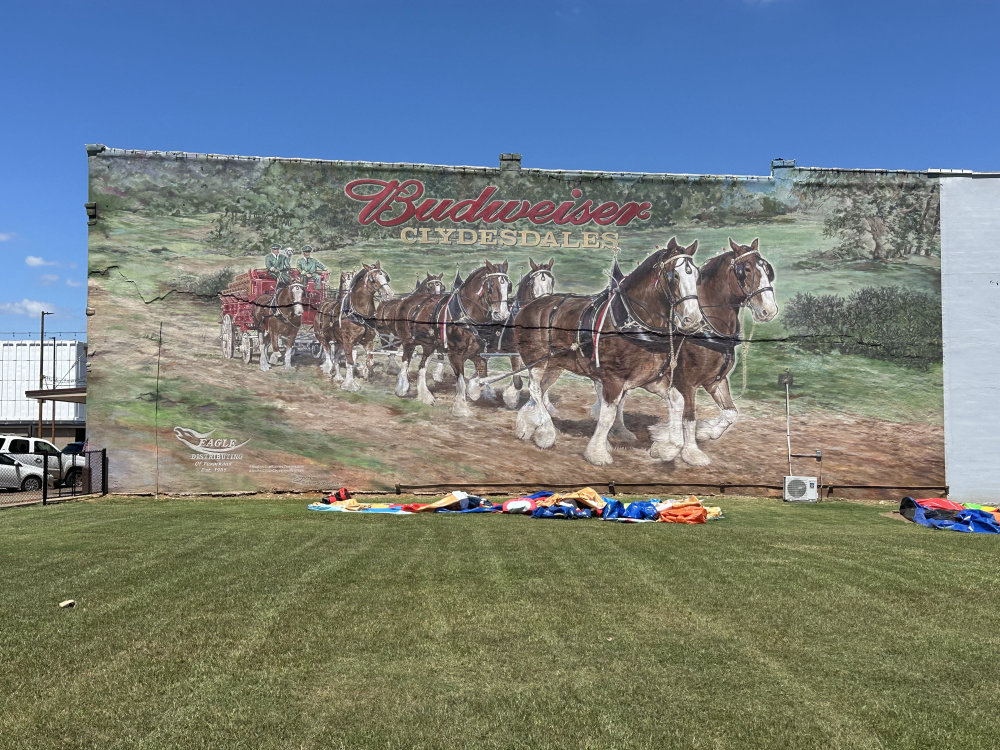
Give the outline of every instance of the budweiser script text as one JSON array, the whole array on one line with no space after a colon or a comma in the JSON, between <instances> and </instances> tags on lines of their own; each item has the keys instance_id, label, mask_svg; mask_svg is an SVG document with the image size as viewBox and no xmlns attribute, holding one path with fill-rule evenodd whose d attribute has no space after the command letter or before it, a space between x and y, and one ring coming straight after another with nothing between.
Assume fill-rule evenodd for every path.
<instances>
[{"instance_id":1,"label":"budweiser script text","mask_svg":"<svg viewBox=\"0 0 1000 750\"><path fill-rule=\"evenodd\" d=\"M386 227L395 227L410 221L426 222L487 223L501 222L507 224L524 219L536 225L547 224L578 226L588 224L625 226L635 220L644 221L650 218L651 203L630 201L623 204L611 201L596 204L590 199L577 202L583 195L580 189L570 191L574 200L557 203L548 199L533 203L527 200L493 200L499 187L487 186L475 199L423 198L424 184L417 180L393 180L359 179L348 183L344 189L346 196L365 204L358 216L359 223L367 225L373 223Z\"/></svg>"}]
</instances>

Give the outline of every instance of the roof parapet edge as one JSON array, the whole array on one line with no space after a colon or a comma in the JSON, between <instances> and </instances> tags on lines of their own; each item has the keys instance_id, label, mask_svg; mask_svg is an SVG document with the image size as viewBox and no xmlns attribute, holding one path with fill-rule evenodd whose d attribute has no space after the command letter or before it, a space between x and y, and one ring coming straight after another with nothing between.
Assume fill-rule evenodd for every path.
<instances>
[{"instance_id":1,"label":"roof parapet edge","mask_svg":"<svg viewBox=\"0 0 1000 750\"><path fill-rule=\"evenodd\" d=\"M492 167L461 165L440 165L420 163L359 161L355 160L334 160L286 157L271 157L194 153L190 152L129 149L106 147L98 154L103 157L166 158L170 159L208 161L223 160L255 162L275 162L331 165L372 169L400 169L468 174L496 175L506 171L499 167ZM565 170L534 168L523 168L516 173L570 179L597 179L604 178L666 180L713 180L768 181L772 179L769 175L719 175L684 173L672 173L578 170Z\"/></svg>"}]
</instances>

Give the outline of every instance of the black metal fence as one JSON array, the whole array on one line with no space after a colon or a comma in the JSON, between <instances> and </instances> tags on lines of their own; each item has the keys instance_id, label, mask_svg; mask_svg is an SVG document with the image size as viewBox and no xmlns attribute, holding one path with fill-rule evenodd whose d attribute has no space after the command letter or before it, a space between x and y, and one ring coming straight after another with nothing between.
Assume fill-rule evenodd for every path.
<instances>
[{"instance_id":1,"label":"black metal fence","mask_svg":"<svg viewBox=\"0 0 1000 750\"><path fill-rule=\"evenodd\" d=\"M105 495L108 487L107 454L106 449L80 452L69 463L64 456L55 457L45 456L45 471L52 479L42 489L42 504L76 496L96 494ZM58 466L51 464L50 459L58 461Z\"/></svg>"}]
</instances>

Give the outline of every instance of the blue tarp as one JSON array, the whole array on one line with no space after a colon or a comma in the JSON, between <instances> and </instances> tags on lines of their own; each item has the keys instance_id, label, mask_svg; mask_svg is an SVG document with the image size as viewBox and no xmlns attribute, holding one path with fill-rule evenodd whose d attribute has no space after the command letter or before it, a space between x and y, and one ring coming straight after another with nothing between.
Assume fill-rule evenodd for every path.
<instances>
[{"instance_id":1,"label":"blue tarp","mask_svg":"<svg viewBox=\"0 0 1000 750\"><path fill-rule=\"evenodd\" d=\"M617 500L611 500L604 509L602 516L603 520L650 520L654 521L658 519L658 513L654 504L650 501L636 501L631 503L626 506Z\"/></svg>"},{"instance_id":2,"label":"blue tarp","mask_svg":"<svg viewBox=\"0 0 1000 750\"><path fill-rule=\"evenodd\" d=\"M974 509L956 511L924 508L919 502L910 497L906 497L901 501L899 513L907 519L930 528L944 529L970 533L979 533L996 534L1000 533L1000 526L992 513Z\"/></svg>"},{"instance_id":3,"label":"blue tarp","mask_svg":"<svg viewBox=\"0 0 1000 750\"><path fill-rule=\"evenodd\" d=\"M570 507L563 505L555 505L550 507L539 507L534 510L531 515L535 518L564 519L572 519L591 518L592 514L589 509L579 509Z\"/></svg>"}]
</instances>

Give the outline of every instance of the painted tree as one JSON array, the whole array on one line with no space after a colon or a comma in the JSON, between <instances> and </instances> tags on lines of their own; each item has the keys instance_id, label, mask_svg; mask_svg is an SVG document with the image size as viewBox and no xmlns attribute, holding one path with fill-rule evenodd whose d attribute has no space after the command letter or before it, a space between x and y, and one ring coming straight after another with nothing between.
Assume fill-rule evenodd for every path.
<instances>
[{"instance_id":1,"label":"painted tree","mask_svg":"<svg viewBox=\"0 0 1000 750\"><path fill-rule=\"evenodd\" d=\"M833 207L825 222L824 233L839 240L833 251L847 259L868 258L882 260L917 255L928 256L939 253L940 210L937 183L919 182L906 179L883 179L832 187Z\"/></svg>"}]
</instances>

